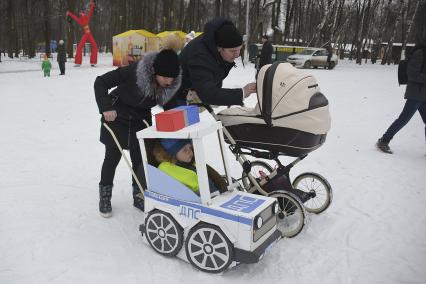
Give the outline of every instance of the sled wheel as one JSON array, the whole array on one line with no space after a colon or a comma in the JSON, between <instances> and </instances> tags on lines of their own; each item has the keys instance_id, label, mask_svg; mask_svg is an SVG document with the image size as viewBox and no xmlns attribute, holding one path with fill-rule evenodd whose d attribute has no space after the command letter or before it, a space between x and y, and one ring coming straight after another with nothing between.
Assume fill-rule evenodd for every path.
<instances>
[{"instance_id":1,"label":"sled wheel","mask_svg":"<svg viewBox=\"0 0 426 284\"><path fill-rule=\"evenodd\" d=\"M307 212L318 214L326 210L329 206L332 200L332 190L331 186L327 180L322 176L316 173L310 172L300 174L300 175L295 178L292 184L294 188L301 190L305 192L314 192L316 196L304 202L304 206Z\"/></svg>"},{"instance_id":2,"label":"sled wheel","mask_svg":"<svg viewBox=\"0 0 426 284\"><path fill-rule=\"evenodd\" d=\"M233 258L233 246L221 229L216 226L204 223L200 223L200 224L191 229L186 240L186 256L190 263L201 271L213 273L218 273L227 269L232 262Z\"/></svg>"},{"instance_id":3,"label":"sled wheel","mask_svg":"<svg viewBox=\"0 0 426 284\"><path fill-rule=\"evenodd\" d=\"M308 69L312 68L311 67L311 62L310 61L306 61L303 66L303 68Z\"/></svg>"},{"instance_id":4,"label":"sled wheel","mask_svg":"<svg viewBox=\"0 0 426 284\"><path fill-rule=\"evenodd\" d=\"M249 163L251 163L251 169L250 173L252 174L255 179L260 180L260 171L264 172L267 176L268 175L273 172L273 168L267 163L259 160L255 160ZM243 171L242 178L242 182L244 187L247 191L253 186L246 174Z\"/></svg>"},{"instance_id":5,"label":"sled wheel","mask_svg":"<svg viewBox=\"0 0 426 284\"><path fill-rule=\"evenodd\" d=\"M272 192L269 196L277 199L280 208L277 215L277 221L278 229L283 237L291 238L299 234L302 230L304 226L305 222L305 210L299 198L289 192L280 190Z\"/></svg>"},{"instance_id":6,"label":"sled wheel","mask_svg":"<svg viewBox=\"0 0 426 284\"><path fill-rule=\"evenodd\" d=\"M180 226L174 219L170 214L160 211L156 210L151 212L150 212L145 220L145 226L146 236L147 240L152 247L159 253L166 256L175 256L180 250L183 244L183 232Z\"/></svg>"}]
</instances>

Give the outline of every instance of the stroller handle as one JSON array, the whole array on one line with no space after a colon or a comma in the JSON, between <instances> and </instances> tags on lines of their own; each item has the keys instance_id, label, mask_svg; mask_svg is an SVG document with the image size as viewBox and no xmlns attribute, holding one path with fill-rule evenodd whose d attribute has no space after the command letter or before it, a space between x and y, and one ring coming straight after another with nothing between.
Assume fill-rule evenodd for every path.
<instances>
[{"instance_id":1,"label":"stroller handle","mask_svg":"<svg viewBox=\"0 0 426 284\"><path fill-rule=\"evenodd\" d=\"M213 113L214 114L213 108L208 104L201 102L197 103L191 103L188 105L194 105L200 107L204 107L209 113Z\"/></svg>"}]
</instances>

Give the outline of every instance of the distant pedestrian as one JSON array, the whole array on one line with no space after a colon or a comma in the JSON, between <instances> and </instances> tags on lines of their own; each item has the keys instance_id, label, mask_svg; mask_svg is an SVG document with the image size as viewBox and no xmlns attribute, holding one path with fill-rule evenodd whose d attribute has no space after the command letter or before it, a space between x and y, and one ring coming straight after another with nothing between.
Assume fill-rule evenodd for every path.
<instances>
[{"instance_id":1,"label":"distant pedestrian","mask_svg":"<svg viewBox=\"0 0 426 284\"><path fill-rule=\"evenodd\" d=\"M333 55L333 50L331 46L332 45L328 45L326 51L327 49L327 67L330 71L332 69L331 66L331 59Z\"/></svg>"},{"instance_id":2,"label":"distant pedestrian","mask_svg":"<svg viewBox=\"0 0 426 284\"><path fill-rule=\"evenodd\" d=\"M44 56L44 59L42 63L42 68L44 75L44 77L50 77L50 71L52 66L46 53Z\"/></svg>"},{"instance_id":3,"label":"distant pedestrian","mask_svg":"<svg viewBox=\"0 0 426 284\"><path fill-rule=\"evenodd\" d=\"M60 71L60 75L65 75L65 62L67 61L65 47L63 39L59 40L59 44L57 48L57 59Z\"/></svg>"},{"instance_id":4,"label":"distant pedestrian","mask_svg":"<svg viewBox=\"0 0 426 284\"><path fill-rule=\"evenodd\" d=\"M263 44L260 56L258 68L257 72L259 72L259 71L264 65L271 64L272 62L273 47L269 40L268 36L266 34L262 36L262 42Z\"/></svg>"},{"instance_id":5,"label":"distant pedestrian","mask_svg":"<svg viewBox=\"0 0 426 284\"><path fill-rule=\"evenodd\" d=\"M426 139L426 29L423 33L422 38L412 51L408 57L407 71L408 79L405 95L406 102L402 111L398 118L394 121L380 139L377 141L376 146L382 151L388 153L393 153L389 146L389 142L391 141L395 134L399 132L410 120L412 118L416 111L418 111L425 125L425 141Z\"/></svg>"}]
</instances>

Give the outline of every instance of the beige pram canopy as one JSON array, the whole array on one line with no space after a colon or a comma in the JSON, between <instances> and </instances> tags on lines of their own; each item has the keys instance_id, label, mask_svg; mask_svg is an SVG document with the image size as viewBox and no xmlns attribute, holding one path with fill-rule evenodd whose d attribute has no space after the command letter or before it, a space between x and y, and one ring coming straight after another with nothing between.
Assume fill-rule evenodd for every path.
<instances>
[{"instance_id":1,"label":"beige pram canopy","mask_svg":"<svg viewBox=\"0 0 426 284\"><path fill-rule=\"evenodd\" d=\"M265 65L259 72L257 80L257 96L258 102L254 108L236 107L223 110L217 115L239 145L244 147L260 149L295 157L300 157L320 147L324 142L331 123L327 98L321 93L316 79L305 71L294 68L291 64L278 62L271 65Z\"/></svg>"}]
</instances>

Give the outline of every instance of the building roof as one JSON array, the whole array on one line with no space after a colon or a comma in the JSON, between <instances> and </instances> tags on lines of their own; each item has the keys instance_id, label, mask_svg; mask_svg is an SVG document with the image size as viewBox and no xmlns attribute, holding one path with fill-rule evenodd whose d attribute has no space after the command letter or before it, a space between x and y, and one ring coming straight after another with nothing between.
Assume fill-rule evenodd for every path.
<instances>
[{"instance_id":1,"label":"building roof","mask_svg":"<svg viewBox=\"0 0 426 284\"><path fill-rule=\"evenodd\" d=\"M130 36L134 34L139 34L145 37L151 37L149 38L156 37L158 36L146 30L142 29L139 30L130 30L114 36L112 37L118 38L122 38Z\"/></svg>"},{"instance_id":2,"label":"building roof","mask_svg":"<svg viewBox=\"0 0 426 284\"><path fill-rule=\"evenodd\" d=\"M182 31L178 30L174 31L164 31L157 34L158 37L163 38L169 36L170 34L174 34L178 36L179 38L184 39L186 35L187 34Z\"/></svg>"}]
</instances>

